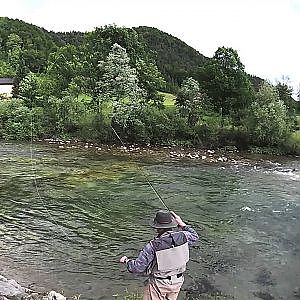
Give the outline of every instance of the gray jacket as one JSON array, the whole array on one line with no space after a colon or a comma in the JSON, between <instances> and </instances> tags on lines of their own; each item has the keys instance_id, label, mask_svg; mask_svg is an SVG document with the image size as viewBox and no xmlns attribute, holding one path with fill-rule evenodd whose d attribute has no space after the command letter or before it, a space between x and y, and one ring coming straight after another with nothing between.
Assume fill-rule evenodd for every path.
<instances>
[{"instance_id":1,"label":"gray jacket","mask_svg":"<svg viewBox=\"0 0 300 300\"><path fill-rule=\"evenodd\" d=\"M177 247L185 244L192 245L199 239L197 232L193 228L189 226L184 226L181 231L169 231L154 239L147 243L141 251L136 259L132 259L127 262L127 268L129 272L133 273L149 275L153 277L166 278L173 275L182 274L185 270L185 264L180 267L176 266L175 268L163 271L159 270L157 260L157 254L159 251L169 249L173 247Z\"/></svg>"}]
</instances>

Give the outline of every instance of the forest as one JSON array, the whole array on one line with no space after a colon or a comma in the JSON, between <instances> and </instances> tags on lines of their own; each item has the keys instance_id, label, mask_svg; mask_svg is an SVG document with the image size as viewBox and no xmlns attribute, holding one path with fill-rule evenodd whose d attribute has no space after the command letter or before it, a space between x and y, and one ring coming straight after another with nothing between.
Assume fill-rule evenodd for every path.
<instances>
[{"instance_id":1,"label":"forest","mask_svg":"<svg viewBox=\"0 0 300 300\"><path fill-rule=\"evenodd\" d=\"M145 27L128 28L109 25L97 28L90 32L51 32L20 20L0 17L0 77L9 77L15 79L13 98L7 98L0 94L0 138L10 140L23 140L52 138L73 139L103 143L116 143L116 137L111 128L118 131L126 143L199 147L230 148L246 150L258 153L287 154L300 154L300 103L292 97L293 91L286 79L273 84L252 74L247 74L237 51L232 48L220 46L211 58L206 57L180 40L155 28Z\"/></svg>"}]
</instances>

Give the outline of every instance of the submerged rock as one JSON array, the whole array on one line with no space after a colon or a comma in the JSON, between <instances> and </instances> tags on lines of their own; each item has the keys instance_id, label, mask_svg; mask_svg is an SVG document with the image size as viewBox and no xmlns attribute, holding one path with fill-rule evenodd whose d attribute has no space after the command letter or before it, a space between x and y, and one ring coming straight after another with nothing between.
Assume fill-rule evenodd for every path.
<instances>
[{"instance_id":1,"label":"submerged rock","mask_svg":"<svg viewBox=\"0 0 300 300\"><path fill-rule=\"evenodd\" d=\"M271 271L266 270L268 269L262 268L257 274L255 282L262 285L267 286L273 285L275 284L273 279L271 275L272 275Z\"/></svg>"},{"instance_id":2,"label":"submerged rock","mask_svg":"<svg viewBox=\"0 0 300 300\"><path fill-rule=\"evenodd\" d=\"M195 283L195 285L191 287L186 289L186 295L187 299L193 299L197 298L202 295L210 296L214 296L214 297L222 295L222 292L216 287L213 284L207 277L205 277L198 279Z\"/></svg>"},{"instance_id":3,"label":"submerged rock","mask_svg":"<svg viewBox=\"0 0 300 300\"><path fill-rule=\"evenodd\" d=\"M300 298L300 287L296 287L293 291L295 297Z\"/></svg>"},{"instance_id":4,"label":"submerged rock","mask_svg":"<svg viewBox=\"0 0 300 300\"><path fill-rule=\"evenodd\" d=\"M54 291L50 291L48 295L48 299L51 300L66 300L66 297L61 294Z\"/></svg>"},{"instance_id":5,"label":"submerged rock","mask_svg":"<svg viewBox=\"0 0 300 300\"><path fill-rule=\"evenodd\" d=\"M66 300L66 297L61 294L54 291L50 291L49 293L45 292L37 292L32 290L28 288L23 287L14 280L12 279L8 280L8 279L1 275L0 276L0 300L23 300L27 299L28 300Z\"/></svg>"},{"instance_id":6,"label":"submerged rock","mask_svg":"<svg viewBox=\"0 0 300 300\"><path fill-rule=\"evenodd\" d=\"M261 299L266 300L271 300L275 299L273 295L270 293L266 291L257 291L259 292L254 292L253 295Z\"/></svg>"},{"instance_id":7,"label":"submerged rock","mask_svg":"<svg viewBox=\"0 0 300 300\"><path fill-rule=\"evenodd\" d=\"M0 275L0 295L3 296L3 299L10 298L8 299L20 300L24 298L29 295L25 292L25 289L14 280L9 280L3 276Z\"/></svg>"}]
</instances>

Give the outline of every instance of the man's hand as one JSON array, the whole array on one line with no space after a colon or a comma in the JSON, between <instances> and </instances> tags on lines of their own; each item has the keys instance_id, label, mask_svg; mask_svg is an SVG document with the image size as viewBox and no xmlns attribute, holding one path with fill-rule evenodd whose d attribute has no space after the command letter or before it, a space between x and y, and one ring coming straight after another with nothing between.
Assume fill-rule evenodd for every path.
<instances>
[{"instance_id":1,"label":"man's hand","mask_svg":"<svg viewBox=\"0 0 300 300\"><path fill-rule=\"evenodd\" d=\"M178 225L178 226L182 227L186 226L186 225L181 218L181 217L176 214L172 211L170 211L170 212L174 218Z\"/></svg>"},{"instance_id":2,"label":"man's hand","mask_svg":"<svg viewBox=\"0 0 300 300\"><path fill-rule=\"evenodd\" d=\"M121 263L127 263L128 259L129 260L127 256L122 256L119 261Z\"/></svg>"}]
</instances>

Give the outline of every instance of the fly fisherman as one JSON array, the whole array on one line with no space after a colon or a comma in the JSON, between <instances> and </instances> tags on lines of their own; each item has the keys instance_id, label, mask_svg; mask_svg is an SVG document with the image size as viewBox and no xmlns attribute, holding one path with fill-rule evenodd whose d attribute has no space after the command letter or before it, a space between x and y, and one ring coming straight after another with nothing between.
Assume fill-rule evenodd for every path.
<instances>
[{"instance_id":1,"label":"fly fisherman","mask_svg":"<svg viewBox=\"0 0 300 300\"><path fill-rule=\"evenodd\" d=\"M143 300L176 300L180 291L180 289L184 281L183 273L186 269L186 264L189 259L189 246L195 243L199 239L198 235L194 229L186 225L179 216L172 212L161 210L157 212L153 221L150 225L157 230L157 237L147 243L141 251L136 259L128 259L126 255L120 258L120 263L125 263L129 272L139 274L144 274L150 277L146 280L144 289ZM172 229L178 226L181 230L177 231Z\"/></svg>"}]
</instances>

